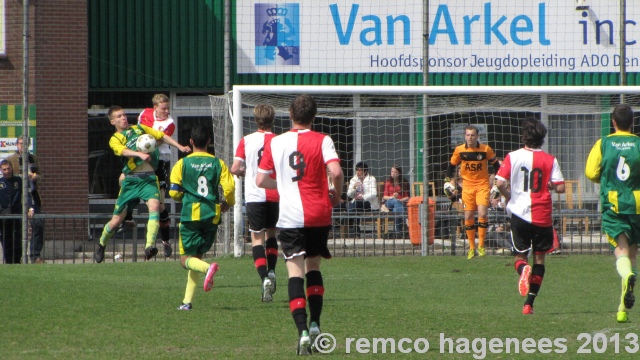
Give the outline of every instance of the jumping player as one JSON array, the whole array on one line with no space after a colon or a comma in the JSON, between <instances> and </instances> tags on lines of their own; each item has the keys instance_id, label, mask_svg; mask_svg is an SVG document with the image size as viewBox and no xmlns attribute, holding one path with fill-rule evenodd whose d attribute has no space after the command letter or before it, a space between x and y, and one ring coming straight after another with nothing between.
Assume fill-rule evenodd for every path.
<instances>
[{"instance_id":1,"label":"jumping player","mask_svg":"<svg viewBox=\"0 0 640 360\"><path fill-rule=\"evenodd\" d=\"M449 163L444 181L451 184L454 190L457 185L453 179L457 166L460 165L460 174L463 180L462 200L464 211L465 230L469 243L468 259L475 258L475 237L476 233L475 220L475 212L478 211L478 256L485 256L485 249L484 244L488 226L488 209L490 205L490 179L488 166L492 165L497 173L500 166L497 158L491 147L478 141L479 135L479 130L476 126L468 125L465 129L465 143L456 147Z\"/></svg>"},{"instance_id":2,"label":"jumping player","mask_svg":"<svg viewBox=\"0 0 640 360\"><path fill-rule=\"evenodd\" d=\"M523 121L521 132L524 148L509 153L506 157L496 176L497 187L504 196L507 203L507 211L512 213L510 221L513 247L515 251L515 269L520 276L519 281L519 291L521 295L527 297L522 312L525 316L533 314L533 304L541 286L545 272L544 262L547 253L553 251L553 243L552 198L550 190L555 190L558 194L565 191L564 179L556 158L540 149L544 142L547 131L545 126L537 118L529 117ZM532 268L528 263L527 256L531 249L534 254L534 264Z\"/></svg>"},{"instance_id":3,"label":"jumping player","mask_svg":"<svg viewBox=\"0 0 640 360\"><path fill-rule=\"evenodd\" d=\"M104 259L104 253L106 245L113 235L123 222L127 214L138 204L141 198L148 204L149 218L147 225L147 230L145 252L145 259L149 260L156 255L158 251L155 245L159 224L159 214L160 198L158 184L155 172L158 160L158 151L148 154L137 151L136 142L139 136L146 133L152 135L156 140L160 139L186 153L190 151L189 147L182 146L176 141L162 132L155 130L144 125L137 125L129 126L126 114L120 106L112 106L107 113L110 123L115 126L116 132L110 139L109 144L116 156L122 157L124 177L115 207L112 219L105 225L100 239L100 243L94 255L96 262L101 263Z\"/></svg>"},{"instance_id":4,"label":"jumping player","mask_svg":"<svg viewBox=\"0 0 640 360\"><path fill-rule=\"evenodd\" d=\"M278 245L276 237L276 226L279 210L279 198L277 190L271 189L262 189L256 186L256 175L259 161L263 153L265 143L275 136L271 131L275 116L275 110L271 105L259 104L254 109L255 120L259 130L244 137L239 143L230 172L237 176L245 176L245 190L244 194L251 235L253 260L262 284L262 302L271 302L276 288L276 277L275 270L278 254ZM272 173L272 178L275 179L275 173Z\"/></svg>"},{"instance_id":5,"label":"jumping player","mask_svg":"<svg viewBox=\"0 0 640 360\"><path fill-rule=\"evenodd\" d=\"M615 107L612 114L612 122L615 132L597 141L591 150L587 160L585 174L588 179L596 183L600 183L600 197L602 213L602 227L607 236L609 242L615 247L616 267L622 282L622 292L617 314L617 321L623 323L628 321L628 312L635 304L634 288L638 273L637 261L638 243L640 236L640 213L637 195L640 191L640 138L631 132L634 120L633 111L629 105L622 104Z\"/></svg>"},{"instance_id":6,"label":"jumping player","mask_svg":"<svg viewBox=\"0 0 640 360\"><path fill-rule=\"evenodd\" d=\"M165 204L165 198L168 174L170 167L171 151L168 144L163 142L158 142L158 148L160 155L156 175L158 179L160 190L160 228L159 230L163 244L165 257L170 257L172 253L172 249L170 243L170 223L169 214ZM169 98L163 94L157 94L152 97L153 108L147 108L142 111L138 118L138 124L144 125L162 132L171 138L176 128L174 121L170 114L170 107Z\"/></svg>"},{"instance_id":7,"label":"jumping player","mask_svg":"<svg viewBox=\"0 0 640 360\"><path fill-rule=\"evenodd\" d=\"M204 288L205 292L210 291L213 285L213 278L218 269L218 263L208 263L202 260L203 255L209 250L215 241L219 224L221 220L221 213L225 212L235 204L235 182L226 165L223 161L208 153L207 148L211 141L210 130L200 125L192 128L190 142L193 147L193 153L179 160L172 169L170 178L171 184L169 193L174 200L182 203L182 208L179 229L179 244L181 264L184 269L189 270L184 300L178 310L192 310L192 299L201 273L205 273ZM221 201L218 192L218 184L222 187L225 201Z\"/></svg>"},{"instance_id":8,"label":"jumping player","mask_svg":"<svg viewBox=\"0 0 640 360\"><path fill-rule=\"evenodd\" d=\"M310 354L312 345L320 332L320 316L322 311L324 288L320 266L322 258L332 258L327 245L328 235L331 225L332 208L341 201L335 190L329 191L326 167L336 189L342 189L344 179L338 156L333 142L329 136L312 131L311 127L317 112L317 105L310 95L300 95L293 100L289 109L292 126L290 131L275 137L266 145L258 170L256 182L259 187L279 190L281 206L277 225L280 231L280 241L286 262L289 277L288 288L290 310L298 330L297 354ZM310 322L308 327L306 306L307 300L309 304ZM276 171L276 181L269 176ZM306 278L306 298L305 295L305 276Z\"/></svg>"}]
</instances>

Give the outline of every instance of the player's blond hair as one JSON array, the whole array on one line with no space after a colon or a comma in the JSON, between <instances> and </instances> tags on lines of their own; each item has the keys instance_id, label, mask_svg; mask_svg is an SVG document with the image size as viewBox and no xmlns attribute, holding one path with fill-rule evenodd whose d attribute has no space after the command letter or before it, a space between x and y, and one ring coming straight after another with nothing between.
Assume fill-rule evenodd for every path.
<instances>
[{"instance_id":1,"label":"player's blond hair","mask_svg":"<svg viewBox=\"0 0 640 360\"><path fill-rule=\"evenodd\" d=\"M152 101L152 102L154 106L158 105L162 103L168 103L169 101L169 97L164 94L157 94L153 96Z\"/></svg>"},{"instance_id":2,"label":"player's blond hair","mask_svg":"<svg viewBox=\"0 0 640 360\"><path fill-rule=\"evenodd\" d=\"M258 104L254 109L254 113L256 124L258 125L258 129L262 130L266 130L270 129L273 125L275 116L275 110L273 106L266 104Z\"/></svg>"}]
</instances>

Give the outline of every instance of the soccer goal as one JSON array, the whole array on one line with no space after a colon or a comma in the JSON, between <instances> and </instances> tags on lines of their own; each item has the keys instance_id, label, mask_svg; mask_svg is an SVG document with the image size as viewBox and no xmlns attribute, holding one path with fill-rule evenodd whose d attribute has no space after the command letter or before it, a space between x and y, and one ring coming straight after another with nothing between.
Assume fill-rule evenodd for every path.
<instances>
[{"instance_id":1,"label":"soccer goal","mask_svg":"<svg viewBox=\"0 0 640 360\"><path fill-rule=\"evenodd\" d=\"M447 201L441 190L444 173L454 147L463 142L464 127L470 123L480 128L480 141L489 144L496 152L499 158L522 146L519 134L519 123L528 116L535 116L545 123L549 131L543 148L558 157L565 178L579 181L584 206L597 207L598 190L596 185L586 180L583 171L589 150L597 139L610 132L610 114L614 105L624 102L640 109L640 87L450 87L366 86L235 86L232 93L231 105L233 129L233 150L241 138L257 129L253 117L253 107L260 103L272 104L276 109L275 134L281 134L290 128L288 108L291 101L296 95L304 93L312 95L318 104L318 113L313 129L331 135L336 146L347 182L354 174L354 165L361 160L367 163L370 173L380 183L388 179L391 165L401 166L404 177L412 184L412 196L434 196L438 202ZM234 216L234 252L237 257L242 254L242 185L239 181ZM426 224L428 215L421 212L422 224ZM422 241L422 253L427 254L426 241ZM426 240L426 230L424 225L422 239Z\"/></svg>"}]
</instances>

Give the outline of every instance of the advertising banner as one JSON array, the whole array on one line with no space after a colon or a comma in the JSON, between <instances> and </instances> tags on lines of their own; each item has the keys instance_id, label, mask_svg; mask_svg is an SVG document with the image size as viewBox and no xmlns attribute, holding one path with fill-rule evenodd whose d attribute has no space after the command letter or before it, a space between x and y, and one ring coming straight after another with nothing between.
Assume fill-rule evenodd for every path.
<instances>
[{"instance_id":1,"label":"advertising banner","mask_svg":"<svg viewBox=\"0 0 640 360\"><path fill-rule=\"evenodd\" d=\"M252 0L238 0L236 9L237 73L421 73L427 64L431 73L459 73L472 72L495 73L528 72L619 72L621 63L620 50L621 31L626 31L626 71L640 72L640 6L627 1L625 24L620 21L621 7L619 0L580 1L578 7L574 1L478 0L429 0L429 21L424 32L422 0L398 1L328 1L324 0L274 3ZM423 60L423 40L428 36L429 60Z\"/></svg>"}]
</instances>

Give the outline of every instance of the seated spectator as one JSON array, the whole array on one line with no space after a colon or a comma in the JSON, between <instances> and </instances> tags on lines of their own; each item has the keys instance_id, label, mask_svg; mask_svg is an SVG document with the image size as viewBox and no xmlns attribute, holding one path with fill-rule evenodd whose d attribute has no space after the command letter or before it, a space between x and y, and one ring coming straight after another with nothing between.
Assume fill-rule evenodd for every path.
<instances>
[{"instance_id":1,"label":"seated spectator","mask_svg":"<svg viewBox=\"0 0 640 360\"><path fill-rule=\"evenodd\" d=\"M377 183L375 177L369 174L367 164L363 162L358 162L356 165L356 174L350 181L347 193L348 198L352 199L348 206L348 211L361 211L378 210L380 208L377 195Z\"/></svg>"},{"instance_id":2,"label":"seated spectator","mask_svg":"<svg viewBox=\"0 0 640 360\"><path fill-rule=\"evenodd\" d=\"M384 204L383 211L385 208L397 215L395 219L395 231L401 234L404 230L404 222L405 216L400 215L406 213L406 205L410 197L409 181L402 177L402 168L396 165L392 165L390 172L390 177L385 181L383 197Z\"/></svg>"},{"instance_id":3,"label":"seated spectator","mask_svg":"<svg viewBox=\"0 0 640 360\"><path fill-rule=\"evenodd\" d=\"M364 211L379 210L380 208L377 192L377 183L375 177L371 176L368 171L368 165L363 162L358 162L356 165L356 175L350 180L347 192L348 198L352 199L347 206L347 212L360 213ZM358 225L359 221L355 221L356 225ZM351 221L349 225L354 225ZM361 231L357 230L358 234Z\"/></svg>"}]
</instances>

